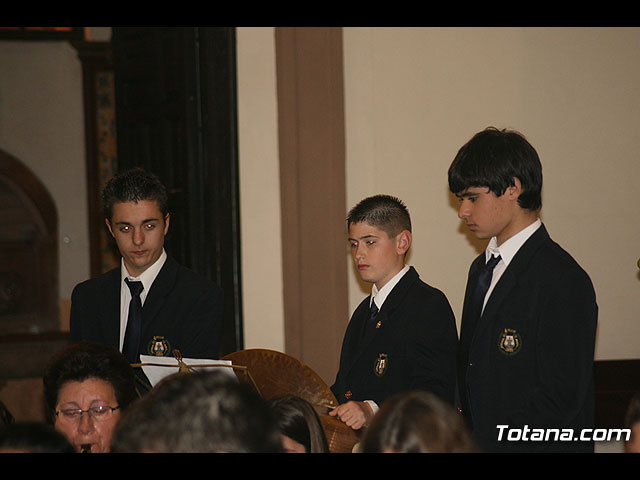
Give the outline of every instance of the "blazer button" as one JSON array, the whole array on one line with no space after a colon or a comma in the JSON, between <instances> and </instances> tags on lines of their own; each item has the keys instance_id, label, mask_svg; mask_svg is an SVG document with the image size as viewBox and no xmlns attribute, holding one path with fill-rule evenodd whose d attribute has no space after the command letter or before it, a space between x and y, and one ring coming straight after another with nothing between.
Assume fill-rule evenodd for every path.
<instances>
[{"instance_id":1,"label":"blazer button","mask_svg":"<svg viewBox=\"0 0 640 480\"><path fill-rule=\"evenodd\" d=\"M352 392L349 390L347 390L345 394L345 398L348 400L350 400L352 396Z\"/></svg>"}]
</instances>

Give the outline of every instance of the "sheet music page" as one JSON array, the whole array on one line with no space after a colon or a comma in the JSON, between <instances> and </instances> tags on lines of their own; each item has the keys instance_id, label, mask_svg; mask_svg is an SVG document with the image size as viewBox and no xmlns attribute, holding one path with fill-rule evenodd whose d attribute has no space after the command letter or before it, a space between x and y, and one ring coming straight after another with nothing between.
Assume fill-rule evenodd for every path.
<instances>
[{"instance_id":1,"label":"sheet music page","mask_svg":"<svg viewBox=\"0 0 640 480\"><path fill-rule=\"evenodd\" d=\"M179 367L178 360L174 357L161 357L146 355L140 355L143 371L149 380L152 386L155 386L159 381L168 376L179 372ZM233 368L226 368L223 366L231 366L232 362L228 360L198 359L182 358L182 362L191 367L196 371L206 369L214 369L219 370L237 380Z\"/></svg>"}]
</instances>

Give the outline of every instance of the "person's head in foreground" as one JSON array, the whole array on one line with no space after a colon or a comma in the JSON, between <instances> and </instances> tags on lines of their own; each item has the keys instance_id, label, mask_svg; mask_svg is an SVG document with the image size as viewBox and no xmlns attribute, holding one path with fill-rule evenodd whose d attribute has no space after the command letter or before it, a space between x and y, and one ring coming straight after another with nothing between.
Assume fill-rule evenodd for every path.
<instances>
[{"instance_id":1,"label":"person's head in foreground","mask_svg":"<svg viewBox=\"0 0 640 480\"><path fill-rule=\"evenodd\" d=\"M19 422L8 425L0 429L0 453L75 453L76 451L64 435L52 426L48 424L36 422Z\"/></svg>"},{"instance_id":2,"label":"person's head in foreground","mask_svg":"<svg viewBox=\"0 0 640 480\"><path fill-rule=\"evenodd\" d=\"M476 449L461 415L452 407L441 400L434 394L424 391L414 391L393 396L384 402L364 434L359 450L363 453L454 453L475 452Z\"/></svg>"},{"instance_id":3,"label":"person's head in foreground","mask_svg":"<svg viewBox=\"0 0 640 480\"><path fill-rule=\"evenodd\" d=\"M245 383L240 383L234 376L218 370L187 373L178 373L166 378L156 385L153 390L136 403L121 420L114 434L112 448L114 452L123 453L270 453L282 451L279 433L267 404L258 394Z\"/></svg>"},{"instance_id":4,"label":"person's head in foreground","mask_svg":"<svg viewBox=\"0 0 640 480\"><path fill-rule=\"evenodd\" d=\"M274 415L276 423L281 435L283 448L288 453L327 453L329 449L325 433L317 413L309 402L295 395L285 395L273 398L268 402Z\"/></svg>"},{"instance_id":5,"label":"person's head in foreground","mask_svg":"<svg viewBox=\"0 0 640 480\"><path fill-rule=\"evenodd\" d=\"M55 429L63 434L78 452L102 453L109 452L112 433L122 413L136 398L134 373L126 358L115 349L89 342L80 342L71 345L54 355L46 369L43 379L47 419Z\"/></svg>"},{"instance_id":6,"label":"person's head in foreground","mask_svg":"<svg viewBox=\"0 0 640 480\"><path fill-rule=\"evenodd\" d=\"M631 430L631 434L629 440L625 442L624 451L627 453L640 453L640 392L634 396L629 404L625 420L625 427Z\"/></svg>"}]
</instances>

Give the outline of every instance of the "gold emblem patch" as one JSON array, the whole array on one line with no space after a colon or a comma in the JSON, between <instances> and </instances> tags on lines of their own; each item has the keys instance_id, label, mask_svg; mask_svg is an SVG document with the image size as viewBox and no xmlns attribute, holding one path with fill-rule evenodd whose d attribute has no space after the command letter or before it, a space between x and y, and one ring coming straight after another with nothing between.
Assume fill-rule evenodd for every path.
<instances>
[{"instance_id":1,"label":"gold emblem patch","mask_svg":"<svg viewBox=\"0 0 640 480\"><path fill-rule=\"evenodd\" d=\"M386 371L388 367L388 355L384 353L382 353L378 356L374 370L375 374L378 376L383 376Z\"/></svg>"},{"instance_id":2,"label":"gold emblem patch","mask_svg":"<svg viewBox=\"0 0 640 480\"><path fill-rule=\"evenodd\" d=\"M505 328L500 337L499 344L499 348L502 353L506 355L514 355L520 351L522 345L522 341L520 335L517 331L513 329Z\"/></svg>"},{"instance_id":3,"label":"gold emblem patch","mask_svg":"<svg viewBox=\"0 0 640 480\"><path fill-rule=\"evenodd\" d=\"M168 341L162 336L154 336L152 340L148 343L148 354L156 356L165 356L169 355L170 349L170 345Z\"/></svg>"}]
</instances>

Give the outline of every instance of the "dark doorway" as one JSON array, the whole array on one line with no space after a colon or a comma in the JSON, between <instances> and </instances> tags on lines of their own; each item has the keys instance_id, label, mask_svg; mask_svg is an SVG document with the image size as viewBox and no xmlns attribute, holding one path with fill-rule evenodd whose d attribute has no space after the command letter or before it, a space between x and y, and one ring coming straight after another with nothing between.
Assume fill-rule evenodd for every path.
<instances>
[{"instance_id":1,"label":"dark doorway","mask_svg":"<svg viewBox=\"0 0 640 480\"><path fill-rule=\"evenodd\" d=\"M236 102L236 72L235 29L228 27L112 27L112 46L115 89L118 154L118 171L138 166L158 174L168 188L171 214L171 226L165 247L179 262L218 283L225 291L225 311L220 354L224 355L243 348L241 297Z\"/></svg>"}]
</instances>

